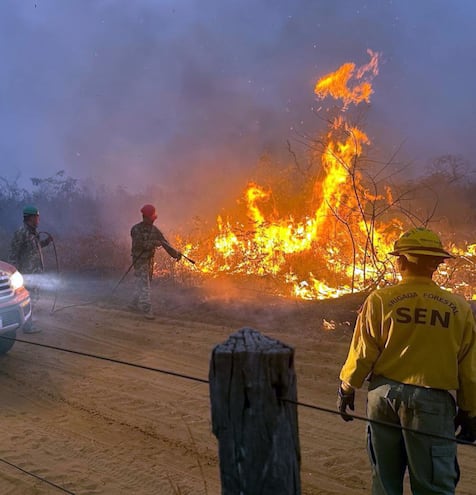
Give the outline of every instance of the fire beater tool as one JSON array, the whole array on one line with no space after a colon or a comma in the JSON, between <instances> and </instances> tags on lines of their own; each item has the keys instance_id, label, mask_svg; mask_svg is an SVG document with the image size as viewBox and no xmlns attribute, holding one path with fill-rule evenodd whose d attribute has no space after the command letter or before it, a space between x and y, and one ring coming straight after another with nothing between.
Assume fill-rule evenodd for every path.
<instances>
[{"instance_id":1,"label":"fire beater tool","mask_svg":"<svg viewBox=\"0 0 476 495\"><path fill-rule=\"evenodd\" d=\"M115 291L123 281L130 271L134 266L136 262L140 257L144 251L142 251L133 261L128 268L121 278L114 287L111 292L112 293L116 292ZM193 264L197 263L194 260L188 257L182 253L178 251L177 251L181 256L182 257L191 263ZM167 243L163 241L162 240L162 244L165 244L172 249L175 249Z\"/></svg>"},{"instance_id":2,"label":"fire beater tool","mask_svg":"<svg viewBox=\"0 0 476 495\"><path fill-rule=\"evenodd\" d=\"M112 295L123 281L134 266L137 260L138 260L145 250L143 250L133 261L127 269L120 279L112 289L110 294ZM55 310L57 294L55 294L55 299L50 315L64 309L80 306L92 304L97 301L89 301L84 303L69 305ZM182 257L194 265L196 262L182 253L177 251ZM59 272L59 266L58 259L56 253L56 247L55 252L58 274ZM162 242L173 249L175 249L167 243ZM46 232L43 233L47 234Z\"/></svg>"},{"instance_id":3,"label":"fire beater tool","mask_svg":"<svg viewBox=\"0 0 476 495\"><path fill-rule=\"evenodd\" d=\"M182 257L192 264L196 264L196 262L192 259L188 257L184 254L178 251L167 243L163 241L162 240L162 244L166 244L169 248L176 250L181 256Z\"/></svg>"}]
</instances>

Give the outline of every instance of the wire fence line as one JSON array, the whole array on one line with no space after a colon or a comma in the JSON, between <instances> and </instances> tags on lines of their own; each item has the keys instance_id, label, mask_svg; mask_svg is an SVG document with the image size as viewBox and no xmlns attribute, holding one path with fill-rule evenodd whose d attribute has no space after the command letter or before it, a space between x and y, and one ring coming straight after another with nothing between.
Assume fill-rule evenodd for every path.
<instances>
[{"instance_id":1,"label":"wire fence line","mask_svg":"<svg viewBox=\"0 0 476 495\"><path fill-rule=\"evenodd\" d=\"M191 375L169 370L139 364L95 354L65 348L31 341L22 339L0 336L1 338L32 345L91 358L140 369L156 372L173 376L205 384L209 384L209 380ZM411 432L461 444L476 447L476 444L465 440L453 438L402 426L379 420L371 419L367 417L349 413L346 413L346 415L358 420ZM340 412L334 409L322 406L295 401L282 397L279 400L310 409L328 413L340 416Z\"/></svg>"},{"instance_id":2,"label":"wire fence line","mask_svg":"<svg viewBox=\"0 0 476 495\"><path fill-rule=\"evenodd\" d=\"M208 384L210 382L205 379L185 374L163 369L148 366L107 357L85 352L60 347L22 339L5 336L0 336L1 339L17 342L54 350L77 355L85 357L109 362L122 365L169 375L202 383ZM43 482L69 495L75 495L75 493L68 490L36 474L10 462L0 457L0 462L1 462Z\"/></svg>"},{"instance_id":3,"label":"wire fence line","mask_svg":"<svg viewBox=\"0 0 476 495\"><path fill-rule=\"evenodd\" d=\"M174 371L148 366L108 357L76 350L31 341L22 339L0 336L2 338L32 345L74 354L95 359L106 361L127 366L165 374L205 384L209 384L209 380L202 378ZM398 425L380 420L371 419L367 417L349 413L345 413L349 416L358 420L411 432L461 444L476 447L476 444L465 440L448 437ZM292 403L298 406L320 411L340 416L340 412L334 409L322 406L310 404L285 398L279 398L284 402Z\"/></svg>"},{"instance_id":4,"label":"wire fence line","mask_svg":"<svg viewBox=\"0 0 476 495\"><path fill-rule=\"evenodd\" d=\"M35 478L40 481L49 485L69 495L75 495L75 493L70 491L67 489L47 479L29 471L22 468L0 457L0 462L1 462L22 472L30 476Z\"/></svg>"},{"instance_id":5,"label":"wire fence line","mask_svg":"<svg viewBox=\"0 0 476 495\"><path fill-rule=\"evenodd\" d=\"M191 375L174 371L149 366L90 353L27 340L5 336L0 336L0 339L8 340L62 352L68 353L121 365L149 371L156 372L188 380L205 384L210 384L209 380ZM365 422L398 429L447 441L455 442L458 444L476 447L475 443L453 437L449 437L402 426L354 414L346 413L350 417ZM326 407L288 399L280 396L278 400L306 408L334 415L340 415L340 411ZM4 459L0 458L0 462L15 468L20 471L54 487L61 491L70 495L75 495L74 493L48 480L22 468Z\"/></svg>"},{"instance_id":6,"label":"wire fence line","mask_svg":"<svg viewBox=\"0 0 476 495\"><path fill-rule=\"evenodd\" d=\"M379 420L371 419L365 416L362 416L346 412L346 415L355 419L378 425L399 429L400 430L418 434L442 440L456 442L456 443L476 447L476 444L468 441L424 431L395 424ZM292 400L285 398L281 398L282 401L294 404L303 407L340 416L340 412L326 407L314 405Z\"/></svg>"},{"instance_id":7,"label":"wire fence line","mask_svg":"<svg viewBox=\"0 0 476 495\"><path fill-rule=\"evenodd\" d=\"M99 355L51 345L15 338L0 336L2 338L41 347L91 358L110 362L140 369L157 372L202 383L208 384L210 382L205 379L177 372L144 365Z\"/></svg>"}]
</instances>

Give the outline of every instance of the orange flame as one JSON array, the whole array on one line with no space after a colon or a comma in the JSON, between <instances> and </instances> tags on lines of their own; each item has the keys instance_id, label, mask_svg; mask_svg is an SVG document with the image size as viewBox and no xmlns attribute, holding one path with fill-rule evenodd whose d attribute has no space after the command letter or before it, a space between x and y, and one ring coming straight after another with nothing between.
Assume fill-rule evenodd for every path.
<instances>
[{"instance_id":1,"label":"orange flame","mask_svg":"<svg viewBox=\"0 0 476 495\"><path fill-rule=\"evenodd\" d=\"M370 96L373 92L370 80L371 81L378 73L379 54L370 50L367 51L371 58L368 64L364 65L357 69L354 63L347 63L341 66L338 70L323 77L317 82L314 91L318 98L323 99L328 96L342 100L344 105L345 110L350 103L358 104L363 101L370 102ZM351 88L351 79L358 80Z\"/></svg>"},{"instance_id":2,"label":"orange flame","mask_svg":"<svg viewBox=\"0 0 476 495\"><path fill-rule=\"evenodd\" d=\"M203 274L214 273L241 274L271 278L281 287L287 287L285 294L305 299L320 299L334 297L365 288L371 280L385 278L388 265L387 253L392 250L393 241L403 229L403 223L397 218L380 218L375 213L380 204L383 212L394 201L390 187L386 186L383 193L371 192L364 183L360 157L370 141L365 132L349 124L342 114L332 121L320 155L321 168L310 187L305 187L306 195L302 192L281 206L278 195L270 187L265 188L253 182L249 183L243 195L245 210L238 218L217 218L216 232L208 248L212 253L200 255L199 248L185 252L197 259L197 266ZM379 54L368 50L370 62L358 68L352 63L346 63L336 71L320 79L315 85L315 93L320 100L329 96L343 102L342 113L351 105L370 101L372 90L371 81L378 73ZM476 244L467 248L476 252Z\"/></svg>"}]
</instances>

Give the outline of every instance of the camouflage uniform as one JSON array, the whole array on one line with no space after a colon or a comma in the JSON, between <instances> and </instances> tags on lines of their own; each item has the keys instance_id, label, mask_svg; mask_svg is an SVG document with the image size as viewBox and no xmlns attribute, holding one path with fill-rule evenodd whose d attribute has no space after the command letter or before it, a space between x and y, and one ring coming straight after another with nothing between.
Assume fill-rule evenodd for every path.
<instances>
[{"instance_id":1,"label":"camouflage uniform","mask_svg":"<svg viewBox=\"0 0 476 495\"><path fill-rule=\"evenodd\" d=\"M40 240L39 234L36 228L24 222L22 226L14 233L11 243L9 261L13 265L17 268L20 273L25 274L37 274L44 272L44 266L42 252L42 248L48 245L51 241L50 239ZM29 284L25 286L29 290L32 304L33 305L39 301L39 286Z\"/></svg>"},{"instance_id":2,"label":"camouflage uniform","mask_svg":"<svg viewBox=\"0 0 476 495\"><path fill-rule=\"evenodd\" d=\"M168 242L160 230L153 225L141 222L131 228L132 247L131 254L134 265L135 275L135 288L132 305L145 313L151 312L151 306L150 283L153 273L153 269L155 249L162 246L170 256L177 259L180 257L180 253L170 246Z\"/></svg>"}]
</instances>

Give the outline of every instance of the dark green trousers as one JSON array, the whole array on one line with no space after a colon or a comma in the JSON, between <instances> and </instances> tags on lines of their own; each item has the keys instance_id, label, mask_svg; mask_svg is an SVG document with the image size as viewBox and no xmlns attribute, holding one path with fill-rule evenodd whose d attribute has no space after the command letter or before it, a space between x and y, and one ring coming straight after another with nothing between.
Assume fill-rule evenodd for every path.
<instances>
[{"instance_id":1,"label":"dark green trousers","mask_svg":"<svg viewBox=\"0 0 476 495\"><path fill-rule=\"evenodd\" d=\"M404 475L408 467L412 494L417 495L453 495L459 478L459 470L456 457L456 442L433 437L428 435L400 430L401 426L454 439L455 435L454 420L456 409L455 401L450 393L446 391L407 385L381 377L375 377L370 381L367 404L367 414L370 419L391 423L397 427L384 426L373 423L368 424L368 449L372 470L372 495L402 495Z\"/></svg>"}]
</instances>

